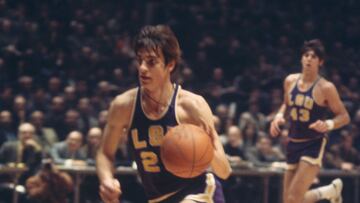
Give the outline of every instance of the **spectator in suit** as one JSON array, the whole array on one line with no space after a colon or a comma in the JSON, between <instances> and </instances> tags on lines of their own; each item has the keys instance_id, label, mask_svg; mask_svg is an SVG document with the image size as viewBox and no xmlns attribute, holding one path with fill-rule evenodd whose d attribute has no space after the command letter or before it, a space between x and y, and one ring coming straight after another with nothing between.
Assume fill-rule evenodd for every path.
<instances>
[{"instance_id":1,"label":"spectator in suit","mask_svg":"<svg viewBox=\"0 0 360 203\"><path fill-rule=\"evenodd\" d=\"M88 131L87 138L87 142L82 148L83 151L86 156L87 162L90 165L94 165L95 163L95 159L96 155L101 139L102 135L102 131L101 129L97 127L93 127Z\"/></svg>"},{"instance_id":2,"label":"spectator in suit","mask_svg":"<svg viewBox=\"0 0 360 203\"><path fill-rule=\"evenodd\" d=\"M34 125L35 129L35 133L36 137L41 145L43 149L43 152L47 153L49 152L51 147L57 142L58 142L58 138L56 133L53 128L44 127L44 113L41 111L33 111L30 117L30 123Z\"/></svg>"},{"instance_id":3,"label":"spectator in suit","mask_svg":"<svg viewBox=\"0 0 360 203\"><path fill-rule=\"evenodd\" d=\"M79 127L82 131L82 132L86 133L89 129L98 125L98 122L96 118L92 115L92 111L90 102L89 98L85 97L82 98L78 100L77 108L79 111Z\"/></svg>"},{"instance_id":4,"label":"spectator in suit","mask_svg":"<svg viewBox=\"0 0 360 203\"><path fill-rule=\"evenodd\" d=\"M33 173L37 170L41 163L42 153L42 149L40 144L36 142L35 137L35 129L33 125L29 123L24 123L19 126L18 131L18 140L5 142L0 149L0 163L7 164L24 164L29 168L28 172L24 173L24 174L20 180L20 182Z\"/></svg>"},{"instance_id":5,"label":"spectator in suit","mask_svg":"<svg viewBox=\"0 0 360 203\"><path fill-rule=\"evenodd\" d=\"M51 149L50 153L52 157L54 160L55 164L67 165L71 166L72 165L86 165L86 157L82 150L80 150L82 145L83 139L83 135L81 132L77 131L71 131L68 135L65 141L60 142L55 144L53 148Z\"/></svg>"}]
</instances>

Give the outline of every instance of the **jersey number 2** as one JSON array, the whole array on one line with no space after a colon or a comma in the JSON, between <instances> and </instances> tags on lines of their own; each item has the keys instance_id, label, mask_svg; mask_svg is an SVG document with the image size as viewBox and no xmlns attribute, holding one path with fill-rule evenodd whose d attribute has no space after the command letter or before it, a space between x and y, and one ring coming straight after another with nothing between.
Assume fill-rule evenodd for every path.
<instances>
[{"instance_id":1,"label":"jersey number 2","mask_svg":"<svg viewBox=\"0 0 360 203\"><path fill-rule=\"evenodd\" d=\"M148 151L142 151L140 154L141 157L144 170L148 172L154 172L152 173L159 172L160 172L160 167L156 164L158 164L158 157L154 152Z\"/></svg>"}]
</instances>

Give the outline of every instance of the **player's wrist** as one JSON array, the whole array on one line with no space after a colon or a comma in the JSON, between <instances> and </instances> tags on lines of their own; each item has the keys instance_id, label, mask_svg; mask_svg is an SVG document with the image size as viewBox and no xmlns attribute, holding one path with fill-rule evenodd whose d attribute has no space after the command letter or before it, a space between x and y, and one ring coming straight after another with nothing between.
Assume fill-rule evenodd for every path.
<instances>
[{"instance_id":1,"label":"player's wrist","mask_svg":"<svg viewBox=\"0 0 360 203\"><path fill-rule=\"evenodd\" d=\"M334 120L330 119L329 119L325 121L325 123L327 127L328 131L330 131L334 129L335 125Z\"/></svg>"},{"instance_id":2,"label":"player's wrist","mask_svg":"<svg viewBox=\"0 0 360 203\"><path fill-rule=\"evenodd\" d=\"M274 119L280 119L284 118L284 114L282 112L278 112L275 116Z\"/></svg>"}]
</instances>

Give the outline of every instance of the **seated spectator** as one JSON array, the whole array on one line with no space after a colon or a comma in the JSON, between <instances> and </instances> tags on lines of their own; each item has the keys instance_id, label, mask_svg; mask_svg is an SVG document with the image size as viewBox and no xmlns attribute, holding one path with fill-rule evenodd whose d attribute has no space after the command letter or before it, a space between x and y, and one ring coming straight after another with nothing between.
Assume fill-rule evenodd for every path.
<instances>
[{"instance_id":1,"label":"seated spectator","mask_svg":"<svg viewBox=\"0 0 360 203\"><path fill-rule=\"evenodd\" d=\"M13 110L14 114L13 113L15 126L17 126L26 121L28 117L28 112L29 114L27 107L27 102L26 98L20 95L19 95L14 98L13 106Z\"/></svg>"},{"instance_id":2,"label":"seated spectator","mask_svg":"<svg viewBox=\"0 0 360 203\"><path fill-rule=\"evenodd\" d=\"M65 135L62 134L63 130L65 113L65 102L63 97L59 96L56 96L52 98L50 108L46 115L46 126L53 127L56 132L58 136L58 137L61 141L64 140L65 136Z\"/></svg>"},{"instance_id":3,"label":"seated spectator","mask_svg":"<svg viewBox=\"0 0 360 203\"><path fill-rule=\"evenodd\" d=\"M13 126L12 115L10 111L5 110L0 112L0 147L4 142L8 141L12 141L16 140L16 133L14 128L13 130Z\"/></svg>"},{"instance_id":4,"label":"seated spectator","mask_svg":"<svg viewBox=\"0 0 360 203\"><path fill-rule=\"evenodd\" d=\"M232 126L228 128L227 137L227 142L224 147L225 152L228 157L229 160L232 165L235 166L241 165L242 161L245 160L245 155L244 144L242 136L240 129L236 126Z\"/></svg>"},{"instance_id":5,"label":"seated spectator","mask_svg":"<svg viewBox=\"0 0 360 203\"><path fill-rule=\"evenodd\" d=\"M81 132L77 131L73 131L68 134L68 135L65 141L60 142L55 144L51 150L50 152L51 156L54 160L55 165L56 164L65 165L86 165L85 161L86 157L84 153L80 150L82 145L83 139L83 135Z\"/></svg>"},{"instance_id":6,"label":"seated spectator","mask_svg":"<svg viewBox=\"0 0 360 203\"><path fill-rule=\"evenodd\" d=\"M266 122L266 116L262 113L260 111L258 103L254 101L250 101L248 111L244 112L240 115L239 122L239 126L242 131L248 124L254 125L257 131L261 130L265 130Z\"/></svg>"},{"instance_id":7,"label":"seated spectator","mask_svg":"<svg viewBox=\"0 0 360 203\"><path fill-rule=\"evenodd\" d=\"M249 123L249 124L246 125L242 131L243 139L245 144L245 148L247 149L255 146L257 138L258 138L259 134L254 124Z\"/></svg>"},{"instance_id":8,"label":"seated spectator","mask_svg":"<svg viewBox=\"0 0 360 203\"><path fill-rule=\"evenodd\" d=\"M71 177L67 173L58 171L51 163L46 163L40 171L36 175L29 177L26 181L27 201L25 202L32 203L37 203L35 202L42 203L64 203L68 202L68 195L72 192L73 188L73 182Z\"/></svg>"},{"instance_id":9,"label":"seated spectator","mask_svg":"<svg viewBox=\"0 0 360 203\"><path fill-rule=\"evenodd\" d=\"M333 168L344 170L352 170L359 166L360 162L360 154L353 145L353 138L352 134L348 131L346 130L342 130L344 131L341 131L342 140L340 144L336 144L332 146L331 145L330 151L326 153L326 160L325 162L328 167Z\"/></svg>"},{"instance_id":10,"label":"seated spectator","mask_svg":"<svg viewBox=\"0 0 360 203\"><path fill-rule=\"evenodd\" d=\"M5 142L0 149L0 163L7 164L20 164L20 165L24 164L30 169L23 176L20 181L21 182L25 178L33 174L37 170L41 163L42 153L42 149L40 144L36 142L34 134L35 133L35 129L33 125L29 123L24 123L19 126L18 133L18 140Z\"/></svg>"},{"instance_id":11,"label":"seated spectator","mask_svg":"<svg viewBox=\"0 0 360 203\"><path fill-rule=\"evenodd\" d=\"M273 167L271 166L276 165L278 164L273 164L284 160L283 159L284 155L279 152L272 147L272 143L269 137L259 137L257 141L256 146L249 149L246 153L246 157L248 161L252 162L255 167Z\"/></svg>"},{"instance_id":12,"label":"seated spectator","mask_svg":"<svg viewBox=\"0 0 360 203\"><path fill-rule=\"evenodd\" d=\"M98 119L99 127L103 130L105 127L107 120L108 112L107 110L104 110L100 111L98 115Z\"/></svg>"},{"instance_id":13,"label":"seated spectator","mask_svg":"<svg viewBox=\"0 0 360 203\"><path fill-rule=\"evenodd\" d=\"M93 127L98 126L98 122L96 118L92 114L92 110L89 98L85 97L82 98L78 100L77 108L79 112L79 127L84 133L88 131L89 129Z\"/></svg>"},{"instance_id":14,"label":"seated spectator","mask_svg":"<svg viewBox=\"0 0 360 203\"><path fill-rule=\"evenodd\" d=\"M30 123L34 125L35 129L35 133L36 137L41 145L45 153L47 153L49 152L51 147L57 142L58 142L58 138L56 133L53 128L48 128L43 126L44 124L44 115L42 111L33 111L30 117Z\"/></svg>"},{"instance_id":15,"label":"seated spectator","mask_svg":"<svg viewBox=\"0 0 360 203\"><path fill-rule=\"evenodd\" d=\"M102 135L102 131L100 128L96 127L90 129L87 135L87 142L82 148L83 151L86 156L87 162L88 164L93 165L95 164L95 160L97 151L98 150Z\"/></svg>"}]
</instances>

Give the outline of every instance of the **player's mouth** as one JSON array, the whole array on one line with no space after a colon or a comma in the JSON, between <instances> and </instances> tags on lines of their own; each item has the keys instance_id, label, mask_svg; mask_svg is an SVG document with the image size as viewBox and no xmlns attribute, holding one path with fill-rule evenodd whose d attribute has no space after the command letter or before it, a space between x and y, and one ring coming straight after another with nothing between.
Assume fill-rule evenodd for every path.
<instances>
[{"instance_id":1,"label":"player's mouth","mask_svg":"<svg viewBox=\"0 0 360 203\"><path fill-rule=\"evenodd\" d=\"M141 75L140 74L140 78L141 82L149 82L151 78L147 76Z\"/></svg>"}]
</instances>

